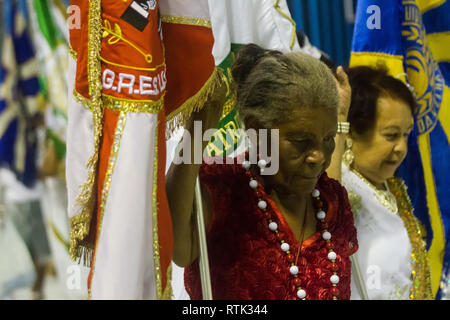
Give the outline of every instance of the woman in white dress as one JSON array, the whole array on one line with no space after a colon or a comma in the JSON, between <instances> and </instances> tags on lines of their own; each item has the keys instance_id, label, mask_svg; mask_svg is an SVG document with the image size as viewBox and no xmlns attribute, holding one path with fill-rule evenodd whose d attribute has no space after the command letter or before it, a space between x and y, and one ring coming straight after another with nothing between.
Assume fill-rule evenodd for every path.
<instances>
[{"instance_id":1,"label":"woman in white dress","mask_svg":"<svg viewBox=\"0 0 450 320\"><path fill-rule=\"evenodd\" d=\"M416 105L414 97L408 87L401 81L387 75L386 71L373 69L366 67L357 67L347 70L351 89L351 102L349 110L340 110L340 116L344 118L347 111L350 130L346 137L336 137L336 155L333 159L335 167L341 166L341 171L335 178L340 178L348 193L357 229L359 248L358 252L353 258L352 285L351 299L381 299L385 300L424 299L433 299L431 291L430 275L425 246L423 228L415 215L403 180L393 175L407 154L407 139L414 126L413 117Z\"/></svg>"}]
</instances>

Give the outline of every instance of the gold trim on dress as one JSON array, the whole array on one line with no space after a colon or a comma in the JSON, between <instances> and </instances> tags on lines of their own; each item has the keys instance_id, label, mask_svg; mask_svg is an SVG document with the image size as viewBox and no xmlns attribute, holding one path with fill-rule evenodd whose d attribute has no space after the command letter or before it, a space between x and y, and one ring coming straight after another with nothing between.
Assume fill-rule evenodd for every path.
<instances>
[{"instance_id":1,"label":"gold trim on dress","mask_svg":"<svg viewBox=\"0 0 450 320\"><path fill-rule=\"evenodd\" d=\"M397 201L399 209L399 215L403 221L409 237L411 245L412 285L410 289L410 300L433 300L431 284L431 278L428 258L425 241L423 239L424 236L421 229L420 223L416 217L414 216L413 209L410 199L407 193L407 188L403 180L399 178L388 178L388 183Z\"/></svg>"},{"instance_id":2,"label":"gold trim on dress","mask_svg":"<svg viewBox=\"0 0 450 320\"><path fill-rule=\"evenodd\" d=\"M172 16L162 15L161 18L162 22L169 23L180 24L198 26L211 28L211 24L210 20L206 19L196 18L192 17Z\"/></svg>"},{"instance_id":3,"label":"gold trim on dress","mask_svg":"<svg viewBox=\"0 0 450 320\"><path fill-rule=\"evenodd\" d=\"M358 217L357 212L362 209L362 196L356 193L351 190L347 190L347 191L349 202L350 203L354 218L357 219Z\"/></svg>"},{"instance_id":4,"label":"gold trim on dress","mask_svg":"<svg viewBox=\"0 0 450 320\"><path fill-rule=\"evenodd\" d=\"M395 214L398 212L397 200L389 189L387 185L387 189L386 191L380 190L377 188L357 171L353 168L349 167L349 170L352 172L370 188L379 202L381 204L385 207L390 211Z\"/></svg>"}]
</instances>

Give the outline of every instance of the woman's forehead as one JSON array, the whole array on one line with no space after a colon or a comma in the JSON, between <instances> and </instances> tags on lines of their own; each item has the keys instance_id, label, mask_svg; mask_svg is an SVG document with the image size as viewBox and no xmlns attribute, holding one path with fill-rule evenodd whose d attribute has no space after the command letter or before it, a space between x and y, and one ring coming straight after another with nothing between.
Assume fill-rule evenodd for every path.
<instances>
[{"instance_id":1,"label":"woman's forehead","mask_svg":"<svg viewBox=\"0 0 450 320\"><path fill-rule=\"evenodd\" d=\"M293 110L290 114L287 121L284 122L279 125L280 129L283 129L291 135L304 136L309 134L310 136L316 129L334 130L337 126L337 114L336 110L320 107L301 107Z\"/></svg>"},{"instance_id":2,"label":"woman's forehead","mask_svg":"<svg viewBox=\"0 0 450 320\"><path fill-rule=\"evenodd\" d=\"M376 119L376 127L381 127L379 126L386 127L392 126L407 127L413 125L413 116L409 107L407 103L399 99L388 97L380 97L377 102Z\"/></svg>"}]
</instances>

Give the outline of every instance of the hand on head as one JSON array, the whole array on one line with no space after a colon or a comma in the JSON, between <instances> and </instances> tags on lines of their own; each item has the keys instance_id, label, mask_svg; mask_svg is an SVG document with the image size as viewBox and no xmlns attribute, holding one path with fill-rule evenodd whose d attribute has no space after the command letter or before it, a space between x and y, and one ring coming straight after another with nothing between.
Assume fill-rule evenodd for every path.
<instances>
[{"instance_id":1,"label":"hand on head","mask_svg":"<svg viewBox=\"0 0 450 320\"><path fill-rule=\"evenodd\" d=\"M349 83L348 77L347 75L341 66L337 67L336 76L337 76L336 83L339 97L338 116L338 121L347 121L347 117L351 101L351 87Z\"/></svg>"}]
</instances>

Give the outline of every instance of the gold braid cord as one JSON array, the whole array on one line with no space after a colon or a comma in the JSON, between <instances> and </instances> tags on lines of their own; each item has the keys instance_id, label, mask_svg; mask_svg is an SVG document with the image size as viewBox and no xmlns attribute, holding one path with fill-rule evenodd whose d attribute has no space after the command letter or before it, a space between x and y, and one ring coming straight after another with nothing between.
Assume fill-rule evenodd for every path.
<instances>
[{"instance_id":1,"label":"gold braid cord","mask_svg":"<svg viewBox=\"0 0 450 320\"><path fill-rule=\"evenodd\" d=\"M89 233L89 229L96 199L96 193L95 188L99 149L102 130L103 109L101 91L102 87L101 82L101 66L100 55L102 30L101 9L101 0L89 0L89 7L88 56L88 73L89 91L91 99L87 102L92 113L94 129L94 150L92 155L87 164L88 174L88 178L84 185L81 186L81 191L77 198L77 207L80 208L80 213L70 219L70 225L71 229L70 238L70 255L73 260L83 260L85 265L89 265L91 260L93 249L93 244L89 243L86 238Z\"/></svg>"},{"instance_id":2,"label":"gold braid cord","mask_svg":"<svg viewBox=\"0 0 450 320\"><path fill-rule=\"evenodd\" d=\"M412 277L413 283L410 289L410 300L433 300L429 263L425 243L423 239L424 236L418 219L414 216L413 209L410 199L407 193L407 188L402 179L398 178L390 178L388 182L390 190L394 194L397 201L398 209L398 213L402 220L406 228L411 244L411 255Z\"/></svg>"},{"instance_id":3,"label":"gold braid cord","mask_svg":"<svg viewBox=\"0 0 450 320\"><path fill-rule=\"evenodd\" d=\"M189 98L178 108L170 114L167 117L166 138L170 138L170 137L176 130L180 126L184 125L185 121L191 116L192 112L196 112L201 110L205 104L215 91L222 83L223 80L224 82L222 69L215 67L215 68L208 80L204 84L202 88L195 94Z\"/></svg>"},{"instance_id":4,"label":"gold braid cord","mask_svg":"<svg viewBox=\"0 0 450 320\"><path fill-rule=\"evenodd\" d=\"M211 28L211 24L210 20L206 19L197 18L191 17L184 17L174 16L162 15L161 17L161 21L167 23L171 23L187 25L198 26Z\"/></svg>"},{"instance_id":5,"label":"gold braid cord","mask_svg":"<svg viewBox=\"0 0 450 320\"><path fill-rule=\"evenodd\" d=\"M155 101L151 100L139 100L123 99L114 97L104 94L102 95L103 105L104 109L109 109L126 113L130 112L135 113L150 113L157 114L164 106L164 100L165 92L160 99Z\"/></svg>"}]
</instances>

